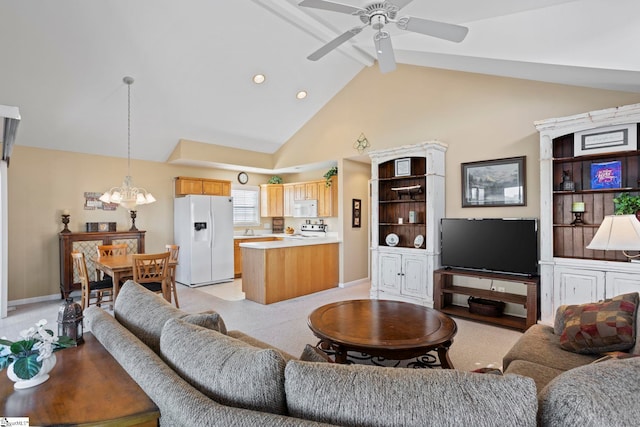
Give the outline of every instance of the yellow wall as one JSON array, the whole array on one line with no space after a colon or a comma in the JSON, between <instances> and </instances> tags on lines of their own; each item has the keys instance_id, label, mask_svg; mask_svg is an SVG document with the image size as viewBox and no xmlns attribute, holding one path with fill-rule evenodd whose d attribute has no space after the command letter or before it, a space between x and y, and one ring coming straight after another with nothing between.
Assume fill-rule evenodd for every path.
<instances>
[{"instance_id":1,"label":"yellow wall","mask_svg":"<svg viewBox=\"0 0 640 427\"><path fill-rule=\"evenodd\" d=\"M446 154L446 215L452 217L539 216L539 137L533 123L538 120L581 113L594 110L640 102L640 94L600 90L420 67L399 65L396 71L382 75L376 67L366 68L357 76L276 153L276 167L285 167L308 161L309 150L314 149L314 161L348 158L358 154L353 145L361 133L365 134L373 150L437 139L450 145ZM507 208L461 208L461 163L466 162L511 157L527 155L527 206Z\"/></svg>"},{"instance_id":2,"label":"yellow wall","mask_svg":"<svg viewBox=\"0 0 640 427\"><path fill-rule=\"evenodd\" d=\"M361 278L369 259L364 243L369 228L351 229L351 198L368 200L367 167L344 161L358 154L353 148L354 142L363 131L375 150L438 138L449 145L446 163L446 216L538 216L539 206L538 183L538 136L533 121L579 113L592 110L640 102L640 95L559 85L400 65L394 73L380 74L377 67L366 68L339 93L274 156L275 168L310 163L309 152L313 150L313 161L339 160L339 191L341 220L331 221L332 229L341 229L345 242L340 281L347 282ZM96 156L33 148L16 145L8 171L9 187L9 302L59 293L58 248L57 233L61 230L60 215L62 209L71 209L71 230L82 231L86 222L117 221L119 231L130 227L128 213L121 209L112 212L83 210L83 192L99 192L120 184L126 172L126 159ZM527 155L527 206L508 208L460 208L460 162ZM147 252L160 251L173 239L173 177L181 175L236 180L237 172L133 160L132 166L133 183L152 192L159 202L139 208L137 222L138 229L147 230ZM265 183L269 176L250 174L250 184Z\"/></svg>"}]
</instances>

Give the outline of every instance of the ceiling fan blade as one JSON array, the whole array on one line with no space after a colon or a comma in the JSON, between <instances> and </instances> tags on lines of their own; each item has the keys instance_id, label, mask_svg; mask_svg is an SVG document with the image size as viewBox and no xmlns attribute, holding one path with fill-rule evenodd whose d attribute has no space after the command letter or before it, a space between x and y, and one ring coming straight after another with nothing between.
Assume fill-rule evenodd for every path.
<instances>
[{"instance_id":1,"label":"ceiling fan blade","mask_svg":"<svg viewBox=\"0 0 640 427\"><path fill-rule=\"evenodd\" d=\"M385 31L375 33L374 40L379 66L381 73L387 73L396 70L396 64L391 39L389 33Z\"/></svg>"},{"instance_id":2,"label":"ceiling fan blade","mask_svg":"<svg viewBox=\"0 0 640 427\"><path fill-rule=\"evenodd\" d=\"M413 1L414 0L391 0L386 2L392 4L399 10L403 8L407 5Z\"/></svg>"},{"instance_id":3,"label":"ceiling fan blade","mask_svg":"<svg viewBox=\"0 0 640 427\"><path fill-rule=\"evenodd\" d=\"M400 29L419 33L455 42L461 42L466 36L469 30L467 27L436 21L412 17L404 17L398 20L397 25Z\"/></svg>"},{"instance_id":4,"label":"ceiling fan blade","mask_svg":"<svg viewBox=\"0 0 640 427\"><path fill-rule=\"evenodd\" d=\"M345 42L361 32L363 27L355 27L351 29L340 35L317 50L306 58L315 62Z\"/></svg>"},{"instance_id":5,"label":"ceiling fan blade","mask_svg":"<svg viewBox=\"0 0 640 427\"><path fill-rule=\"evenodd\" d=\"M359 13L366 12L366 10L361 8L343 4L321 0L304 0L298 4L301 6L314 8L355 15Z\"/></svg>"}]
</instances>

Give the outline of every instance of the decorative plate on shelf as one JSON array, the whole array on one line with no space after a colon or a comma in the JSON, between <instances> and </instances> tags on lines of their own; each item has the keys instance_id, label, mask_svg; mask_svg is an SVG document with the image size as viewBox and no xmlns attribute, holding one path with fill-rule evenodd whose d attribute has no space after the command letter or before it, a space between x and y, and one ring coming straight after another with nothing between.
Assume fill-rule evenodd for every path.
<instances>
[{"instance_id":1,"label":"decorative plate on shelf","mask_svg":"<svg viewBox=\"0 0 640 427\"><path fill-rule=\"evenodd\" d=\"M420 248L424 242L424 237L423 235L419 235L415 238L414 243L414 247L416 248Z\"/></svg>"},{"instance_id":2,"label":"decorative plate on shelf","mask_svg":"<svg viewBox=\"0 0 640 427\"><path fill-rule=\"evenodd\" d=\"M391 233L386 236L385 241L388 246L396 246L399 242L399 237L395 233Z\"/></svg>"}]
</instances>

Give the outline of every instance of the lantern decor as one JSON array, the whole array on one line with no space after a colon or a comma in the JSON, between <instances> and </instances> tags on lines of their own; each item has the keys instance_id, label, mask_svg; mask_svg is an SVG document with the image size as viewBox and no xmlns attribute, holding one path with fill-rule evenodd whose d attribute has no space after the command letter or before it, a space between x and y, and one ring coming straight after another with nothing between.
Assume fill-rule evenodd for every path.
<instances>
[{"instance_id":1,"label":"lantern decor","mask_svg":"<svg viewBox=\"0 0 640 427\"><path fill-rule=\"evenodd\" d=\"M83 313L81 305L74 302L73 298L68 297L60 306L58 313L58 336L67 336L76 341L77 345L83 343Z\"/></svg>"}]
</instances>

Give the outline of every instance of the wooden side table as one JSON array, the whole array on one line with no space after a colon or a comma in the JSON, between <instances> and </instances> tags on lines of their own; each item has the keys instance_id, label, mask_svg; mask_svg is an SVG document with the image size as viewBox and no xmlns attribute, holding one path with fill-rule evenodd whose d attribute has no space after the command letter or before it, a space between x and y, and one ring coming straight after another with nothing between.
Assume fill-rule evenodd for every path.
<instances>
[{"instance_id":1,"label":"wooden side table","mask_svg":"<svg viewBox=\"0 0 640 427\"><path fill-rule=\"evenodd\" d=\"M0 372L0 416L9 417L29 417L29 425L101 425L136 426L157 426L160 415L159 409L153 402L91 333L84 333L84 344L56 352L57 364L50 373L50 378L43 384L28 389L14 390L14 383L9 379L4 371Z\"/></svg>"}]
</instances>

